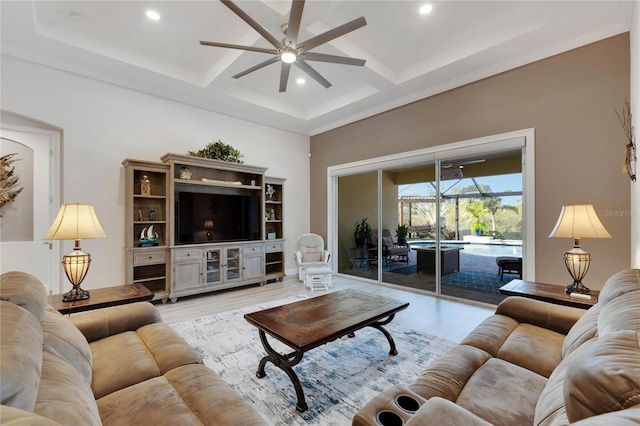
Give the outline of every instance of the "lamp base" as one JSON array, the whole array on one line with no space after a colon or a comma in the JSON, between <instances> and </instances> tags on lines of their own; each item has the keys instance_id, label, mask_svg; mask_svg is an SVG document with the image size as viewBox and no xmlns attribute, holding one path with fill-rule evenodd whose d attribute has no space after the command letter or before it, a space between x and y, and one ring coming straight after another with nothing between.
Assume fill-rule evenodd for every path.
<instances>
[{"instance_id":1,"label":"lamp base","mask_svg":"<svg viewBox=\"0 0 640 426\"><path fill-rule=\"evenodd\" d=\"M576 293L590 295L590 289L582 284L583 283L574 281L573 283L565 287L565 292L568 294L572 293Z\"/></svg>"},{"instance_id":2,"label":"lamp base","mask_svg":"<svg viewBox=\"0 0 640 426\"><path fill-rule=\"evenodd\" d=\"M64 294L62 298L63 302L75 301L80 300L85 300L90 297L90 293L87 291L80 288L80 286L74 286L70 291Z\"/></svg>"}]
</instances>

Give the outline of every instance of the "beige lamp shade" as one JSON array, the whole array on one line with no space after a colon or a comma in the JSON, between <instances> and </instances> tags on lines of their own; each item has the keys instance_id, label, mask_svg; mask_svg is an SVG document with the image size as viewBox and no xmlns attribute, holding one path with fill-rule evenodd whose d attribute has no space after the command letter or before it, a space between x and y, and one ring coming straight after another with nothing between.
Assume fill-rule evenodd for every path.
<instances>
[{"instance_id":1,"label":"beige lamp shade","mask_svg":"<svg viewBox=\"0 0 640 426\"><path fill-rule=\"evenodd\" d=\"M213 220L206 220L204 223L204 228L207 229L212 229L214 228L214 224Z\"/></svg>"},{"instance_id":2,"label":"beige lamp shade","mask_svg":"<svg viewBox=\"0 0 640 426\"><path fill-rule=\"evenodd\" d=\"M570 205L563 206L558 220L549 237L562 238L572 238L576 239L583 238L611 238L611 236L604 227L597 216L592 205Z\"/></svg>"},{"instance_id":3,"label":"beige lamp shade","mask_svg":"<svg viewBox=\"0 0 640 426\"><path fill-rule=\"evenodd\" d=\"M75 240L101 238L107 238L101 226L95 213L93 206L84 204L65 204L61 206L57 216L49 230L43 238L45 240Z\"/></svg>"}]
</instances>

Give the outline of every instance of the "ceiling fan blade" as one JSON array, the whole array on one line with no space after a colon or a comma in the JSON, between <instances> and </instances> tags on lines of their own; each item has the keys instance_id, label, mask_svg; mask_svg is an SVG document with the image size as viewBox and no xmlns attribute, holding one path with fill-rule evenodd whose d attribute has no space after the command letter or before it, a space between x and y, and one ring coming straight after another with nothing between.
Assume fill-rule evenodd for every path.
<instances>
[{"instance_id":1,"label":"ceiling fan blade","mask_svg":"<svg viewBox=\"0 0 640 426\"><path fill-rule=\"evenodd\" d=\"M305 0L293 0L288 24L286 34L286 38L291 41L294 45L296 44L300 26Z\"/></svg>"},{"instance_id":2,"label":"ceiling fan blade","mask_svg":"<svg viewBox=\"0 0 640 426\"><path fill-rule=\"evenodd\" d=\"M246 75L252 72L279 61L280 61L280 58L276 56L260 63L240 73L233 76L232 77L232 78L237 79Z\"/></svg>"},{"instance_id":3,"label":"ceiling fan blade","mask_svg":"<svg viewBox=\"0 0 640 426\"><path fill-rule=\"evenodd\" d=\"M343 35L362 27L367 24L364 17L360 17L347 23L314 37L299 44L299 46L303 47L306 52L316 47Z\"/></svg>"},{"instance_id":4,"label":"ceiling fan blade","mask_svg":"<svg viewBox=\"0 0 640 426\"><path fill-rule=\"evenodd\" d=\"M276 54L279 52L274 49L269 49L250 46L237 45L224 43L212 42L204 41L200 41L200 44L204 46L209 46L227 48L243 50L264 53L272 54Z\"/></svg>"},{"instance_id":5,"label":"ceiling fan blade","mask_svg":"<svg viewBox=\"0 0 640 426\"><path fill-rule=\"evenodd\" d=\"M291 66L291 64L282 62L282 66L281 70L280 81L279 92L281 93L286 91L286 89L290 72Z\"/></svg>"},{"instance_id":6,"label":"ceiling fan blade","mask_svg":"<svg viewBox=\"0 0 640 426\"><path fill-rule=\"evenodd\" d=\"M294 64L303 71L319 83L327 89L333 85L323 77L314 69L303 60L299 58Z\"/></svg>"},{"instance_id":7,"label":"ceiling fan blade","mask_svg":"<svg viewBox=\"0 0 640 426\"><path fill-rule=\"evenodd\" d=\"M339 64L359 66L365 66L366 60L325 54L311 52L307 52L303 54L303 59L309 61L314 61L334 63Z\"/></svg>"},{"instance_id":8,"label":"ceiling fan blade","mask_svg":"<svg viewBox=\"0 0 640 426\"><path fill-rule=\"evenodd\" d=\"M274 37L265 29L255 21L247 14L235 4L231 1L227 0L219 0L230 9L238 16L248 24L261 35L272 45L277 48L280 48L280 42Z\"/></svg>"}]
</instances>

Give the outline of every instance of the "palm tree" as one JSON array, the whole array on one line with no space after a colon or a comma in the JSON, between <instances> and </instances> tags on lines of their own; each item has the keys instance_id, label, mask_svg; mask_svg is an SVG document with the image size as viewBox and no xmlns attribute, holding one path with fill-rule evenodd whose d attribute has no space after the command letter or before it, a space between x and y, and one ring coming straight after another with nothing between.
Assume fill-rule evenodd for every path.
<instances>
[{"instance_id":1,"label":"palm tree","mask_svg":"<svg viewBox=\"0 0 640 426\"><path fill-rule=\"evenodd\" d=\"M520 212L516 206L506 205L502 205L502 199L499 197L487 197L482 199L482 203L487 210L491 217L492 229L493 236L496 234L496 213L500 210L508 210L516 213Z\"/></svg>"}]
</instances>

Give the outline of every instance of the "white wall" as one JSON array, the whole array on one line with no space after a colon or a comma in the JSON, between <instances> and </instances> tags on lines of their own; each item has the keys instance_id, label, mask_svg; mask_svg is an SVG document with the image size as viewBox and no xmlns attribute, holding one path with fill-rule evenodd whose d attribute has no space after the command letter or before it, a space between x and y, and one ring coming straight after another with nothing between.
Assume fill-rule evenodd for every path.
<instances>
[{"instance_id":1,"label":"white wall","mask_svg":"<svg viewBox=\"0 0 640 426\"><path fill-rule=\"evenodd\" d=\"M635 136L636 148L640 142L640 2L636 1L633 3L632 18L632 24L630 34L631 65L630 74L630 101L632 109L633 126L635 130ZM631 267L636 268L640 268L640 173L636 170L639 180L631 184ZM640 151L636 154L640 155Z\"/></svg>"},{"instance_id":2,"label":"white wall","mask_svg":"<svg viewBox=\"0 0 640 426\"><path fill-rule=\"evenodd\" d=\"M108 238L104 240L85 240L81 247L92 255L91 270L82 286L88 289L122 284L124 277L124 170L120 163L126 158L159 161L160 156L168 152L186 154L188 150L197 150L218 138L241 151L247 164L268 167L267 175L285 178L286 204L285 210L286 266L289 273L295 273L293 250L298 235L309 231L309 138L163 99L3 55L1 65L1 106L3 110L45 122L63 129L62 171L62 203L78 202L93 204ZM63 253L72 250L72 242L65 242Z\"/></svg>"}]
</instances>

